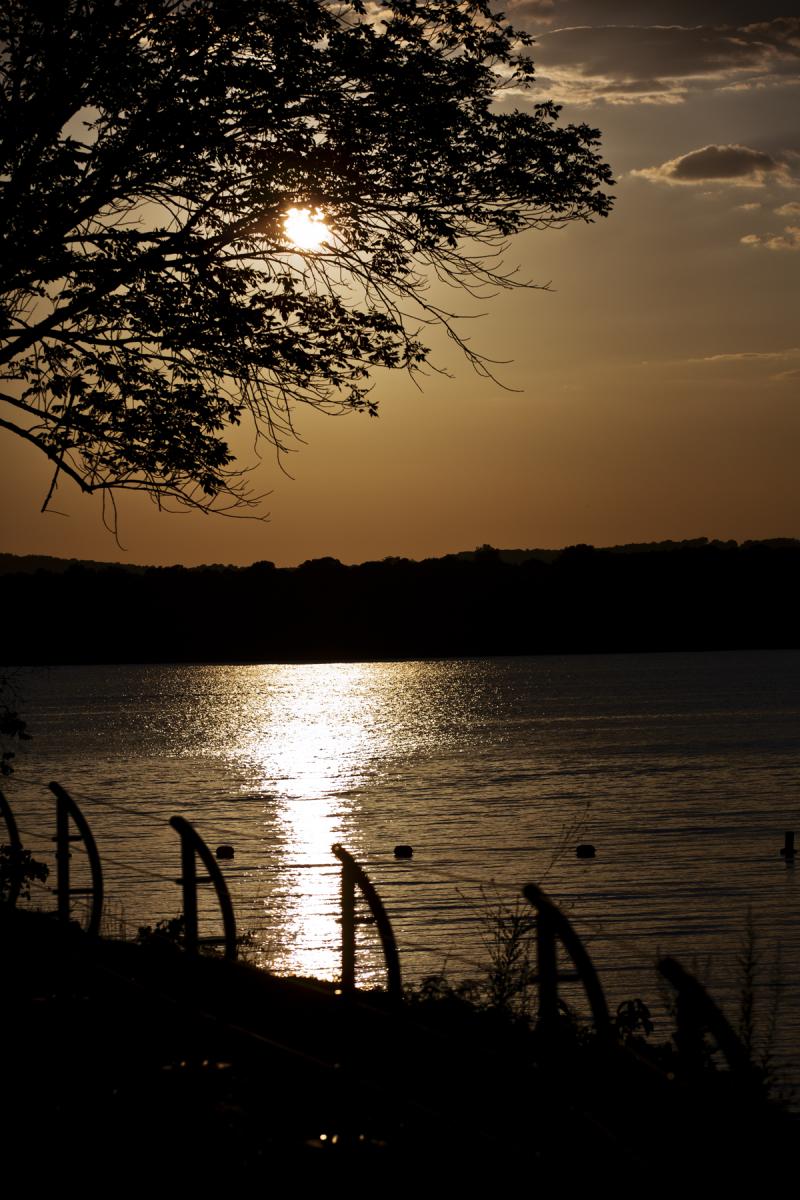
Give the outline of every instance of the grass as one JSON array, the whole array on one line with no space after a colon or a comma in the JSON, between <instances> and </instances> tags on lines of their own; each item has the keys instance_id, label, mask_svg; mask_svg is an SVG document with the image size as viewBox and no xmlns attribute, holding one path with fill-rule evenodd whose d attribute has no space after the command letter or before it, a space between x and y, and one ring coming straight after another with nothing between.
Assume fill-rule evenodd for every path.
<instances>
[{"instance_id":1,"label":"grass","mask_svg":"<svg viewBox=\"0 0 800 1200\"><path fill-rule=\"evenodd\" d=\"M318 1171L330 1189L372 1168L470 1190L481 1177L504 1189L522 1172L533 1173L539 1186L562 1187L566 1170L575 1188L602 1182L643 1187L667 1177L676 1188L690 1176L706 1183L760 1182L762 1158L779 1163L791 1130L763 1093L746 1092L710 1062L698 1076L683 1072L675 1044L653 1042L649 1011L639 999L619 1006L614 1044L601 1044L592 1027L565 1010L558 1029L537 1030L530 915L490 900L486 971L468 983L451 983L444 975L432 976L397 1006L382 993L342 997L332 987L275 978L250 966L184 954L176 944L180 919L146 930L142 945L87 939L77 930L29 913L6 913L0 929L7 974L0 995L0 1011L15 1034L7 1049L4 1092L9 1144L33 1123L44 1140L81 1138L91 1129L93 1162L110 1171L130 1149L130 1129L146 1112L148 1135L139 1141L132 1169L149 1177L164 1157L177 1179L184 1170L195 1185L219 1164L227 1186L295 1174L295 1182Z\"/></svg>"}]
</instances>

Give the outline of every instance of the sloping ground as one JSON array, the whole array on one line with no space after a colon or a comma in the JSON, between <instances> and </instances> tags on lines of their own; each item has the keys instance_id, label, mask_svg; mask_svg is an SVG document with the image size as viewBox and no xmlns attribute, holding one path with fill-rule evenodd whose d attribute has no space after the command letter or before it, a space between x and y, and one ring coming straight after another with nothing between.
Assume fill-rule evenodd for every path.
<instances>
[{"instance_id":1,"label":"sloping ground","mask_svg":"<svg viewBox=\"0 0 800 1200\"><path fill-rule=\"evenodd\" d=\"M390 1005L384 996L347 999L326 986L279 979L252 968L164 949L90 940L43 917L5 912L1 922L3 1055L2 1100L4 1175L34 1192L80 1179L111 1194L137 1186L154 1190L309 1183L396 1191L486 1186L500 1191L521 1176L533 1184L575 1188L604 1182L641 1187L753 1182L763 1185L789 1161L795 1123L737 1086L735 1080L713 1071L702 1085L670 1080L626 1051L603 1051L590 1039L573 1038L546 1046L526 1032L453 1006Z\"/></svg>"}]
</instances>

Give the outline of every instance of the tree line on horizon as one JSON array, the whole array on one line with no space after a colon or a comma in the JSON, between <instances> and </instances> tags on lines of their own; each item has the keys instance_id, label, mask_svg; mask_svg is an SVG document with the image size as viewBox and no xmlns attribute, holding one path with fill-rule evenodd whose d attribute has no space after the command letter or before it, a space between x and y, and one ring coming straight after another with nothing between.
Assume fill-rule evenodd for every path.
<instances>
[{"instance_id":1,"label":"tree line on horizon","mask_svg":"<svg viewBox=\"0 0 800 1200\"><path fill-rule=\"evenodd\" d=\"M415 563L454 560L473 560L480 557L498 556L502 562L519 564L531 558L550 563L566 552L589 550L615 554L658 552L710 546L722 549L733 549L763 546L774 548L800 548L800 539L790 538L746 539L740 543L733 539L699 538L628 543L599 547L586 543L571 544L561 548L498 548L485 542L474 549L417 559L399 555L388 555L379 560L366 560L360 564L346 564L336 557L328 555L303 561L295 566L276 569L293 570L324 564L343 567L368 565L376 561L385 564ZM160 570L195 571L234 571L277 567L272 560L254 560L251 564L208 563L189 566L179 563L164 565L134 563L32 554L22 555L0 551L0 575L32 572L41 570L61 573L74 567L99 571L117 568L137 573Z\"/></svg>"},{"instance_id":2,"label":"tree line on horizon","mask_svg":"<svg viewBox=\"0 0 800 1200\"><path fill-rule=\"evenodd\" d=\"M581 545L514 558L517 553L489 548L417 562L396 557L347 567L334 558L313 559L289 569L264 561L245 567L128 567L117 564L86 565L57 559L58 569L35 568L24 558L15 571L2 555L2 588L9 618L4 658L7 665L123 662L326 661L611 652L783 648L798 646L795 598L800 577L800 541L791 538L745 543L700 540L600 549Z\"/></svg>"}]
</instances>

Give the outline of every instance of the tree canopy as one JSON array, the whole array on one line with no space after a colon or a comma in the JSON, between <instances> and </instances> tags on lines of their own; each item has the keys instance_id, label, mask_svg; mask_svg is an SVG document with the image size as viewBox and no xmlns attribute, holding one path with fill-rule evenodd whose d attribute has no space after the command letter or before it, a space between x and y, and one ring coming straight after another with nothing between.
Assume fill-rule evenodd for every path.
<instances>
[{"instance_id":1,"label":"tree canopy","mask_svg":"<svg viewBox=\"0 0 800 1200\"><path fill-rule=\"evenodd\" d=\"M608 214L610 171L600 156L596 129L562 123L553 103L531 103L523 113L497 103L498 92L527 88L533 80L530 41L483 0L107 0L0 0L0 326L0 427L35 444L54 464L53 487L62 472L86 491L144 490L159 502L219 509L254 502L226 441L228 427L250 418L258 434L280 450L291 443L298 404L327 411L376 410L369 374L376 367L420 369L426 361L425 326L442 322L478 369L487 369L426 288L431 277L471 291L526 283L502 267L503 245L515 232ZM327 232L320 248L304 250L290 241L285 218L290 208L323 216Z\"/></svg>"}]
</instances>

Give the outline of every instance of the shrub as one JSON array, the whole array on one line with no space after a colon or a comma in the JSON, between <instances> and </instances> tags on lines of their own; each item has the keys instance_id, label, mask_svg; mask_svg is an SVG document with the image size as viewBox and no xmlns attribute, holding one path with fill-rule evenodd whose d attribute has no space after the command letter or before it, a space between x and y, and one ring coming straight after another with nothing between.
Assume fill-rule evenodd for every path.
<instances>
[{"instance_id":1,"label":"shrub","mask_svg":"<svg viewBox=\"0 0 800 1200\"><path fill-rule=\"evenodd\" d=\"M33 881L45 882L50 872L47 865L34 859L30 851L20 847L5 844L0 846L0 903L9 903L15 895L23 899L30 899L30 886Z\"/></svg>"}]
</instances>

